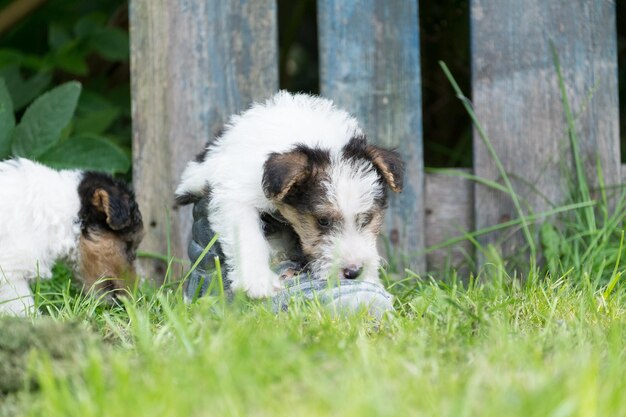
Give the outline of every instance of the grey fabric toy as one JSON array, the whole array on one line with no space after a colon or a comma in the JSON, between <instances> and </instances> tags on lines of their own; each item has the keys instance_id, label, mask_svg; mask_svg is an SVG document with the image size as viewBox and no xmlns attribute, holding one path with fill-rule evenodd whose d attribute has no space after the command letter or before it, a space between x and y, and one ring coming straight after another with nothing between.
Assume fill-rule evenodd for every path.
<instances>
[{"instance_id":1,"label":"grey fabric toy","mask_svg":"<svg viewBox=\"0 0 626 417\"><path fill-rule=\"evenodd\" d=\"M307 273L297 254L283 254L283 256L272 260L273 268L282 278L285 289L271 299L271 304L275 311L283 311L288 309L290 304L296 300L316 300L335 314L355 313L366 309L372 316L379 318L386 312L393 310L392 297L381 285L355 280L337 280L333 282L319 279ZM218 242L215 242L187 279L184 289L185 299L189 302L205 295L211 286L211 279L215 271L215 257L224 260ZM188 256L194 265L214 235L207 220L208 199L204 198L194 204L192 238L188 247ZM263 218L265 232L269 235L280 233L281 225L270 218ZM224 284L226 293L231 293L226 280Z\"/></svg>"}]
</instances>

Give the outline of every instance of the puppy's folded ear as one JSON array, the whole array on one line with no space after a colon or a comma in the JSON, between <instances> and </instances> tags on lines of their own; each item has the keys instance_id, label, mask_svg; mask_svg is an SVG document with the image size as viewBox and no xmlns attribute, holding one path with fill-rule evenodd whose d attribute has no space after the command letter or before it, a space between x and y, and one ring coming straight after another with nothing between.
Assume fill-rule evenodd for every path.
<instances>
[{"instance_id":1,"label":"puppy's folded ear","mask_svg":"<svg viewBox=\"0 0 626 417\"><path fill-rule=\"evenodd\" d=\"M393 150L389 150L368 144L364 135L359 135L352 138L343 148L343 154L346 159L365 159L371 161L378 173L382 178L394 192L401 192L403 187L404 167L404 163L398 153Z\"/></svg>"},{"instance_id":2,"label":"puppy's folded ear","mask_svg":"<svg viewBox=\"0 0 626 417\"><path fill-rule=\"evenodd\" d=\"M98 188L94 192L91 199L91 202L95 209L105 214L106 216L106 223L114 230L120 230L130 225L131 221L130 204L128 196L123 194L124 195L119 196L111 194L102 188Z\"/></svg>"},{"instance_id":3,"label":"puppy's folded ear","mask_svg":"<svg viewBox=\"0 0 626 417\"><path fill-rule=\"evenodd\" d=\"M368 157L372 162L384 180L394 192L401 192L403 187L404 167L404 163L399 155L396 151L388 150L371 145L367 145L366 150Z\"/></svg>"},{"instance_id":4,"label":"puppy's folded ear","mask_svg":"<svg viewBox=\"0 0 626 417\"><path fill-rule=\"evenodd\" d=\"M262 183L264 194L268 199L280 201L285 197L294 186L304 181L310 175L309 162L306 154L297 150L285 153L274 153L270 154L264 165Z\"/></svg>"}]
</instances>

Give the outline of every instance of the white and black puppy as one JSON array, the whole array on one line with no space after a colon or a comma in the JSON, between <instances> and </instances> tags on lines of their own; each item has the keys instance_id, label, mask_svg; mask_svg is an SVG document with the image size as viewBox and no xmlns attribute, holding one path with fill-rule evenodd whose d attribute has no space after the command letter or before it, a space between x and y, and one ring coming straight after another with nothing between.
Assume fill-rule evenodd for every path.
<instances>
[{"instance_id":1,"label":"white and black puppy","mask_svg":"<svg viewBox=\"0 0 626 417\"><path fill-rule=\"evenodd\" d=\"M269 267L271 248L263 232L261 217L269 215L283 219L294 229L311 272L320 277L356 278L372 282L378 281L380 259L376 243L387 202L387 187L398 193L402 190L403 164L397 153L368 144L358 122L346 112L337 108L329 100L302 94L293 95L286 92L280 92L264 103L255 105L240 115L232 117L223 134L207 147L206 152L197 160L189 163L182 175L181 183L176 191L179 204L190 203L210 194L208 221L216 233L226 258L227 276L234 289L243 289L250 297L264 297L272 295L282 287L278 277Z\"/></svg>"},{"instance_id":2,"label":"white and black puppy","mask_svg":"<svg viewBox=\"0 0 626 417\"><path fill-rule=\"evenodd\" d=\"M84 283L87 290L93 286L102 291L113 291L122 289L133 283L135 276L133 264L137 247L143 236L143 226L142 219L133 194L125 184L105 174L78 170L67 170L57 171L26 159L14 159L0 162L0 313L27 314L32 311L33 299L28 282L37 277L50 278L52 265L58 260L68 261L75 269L76 274Z\"/></svg>"}]
</instances>

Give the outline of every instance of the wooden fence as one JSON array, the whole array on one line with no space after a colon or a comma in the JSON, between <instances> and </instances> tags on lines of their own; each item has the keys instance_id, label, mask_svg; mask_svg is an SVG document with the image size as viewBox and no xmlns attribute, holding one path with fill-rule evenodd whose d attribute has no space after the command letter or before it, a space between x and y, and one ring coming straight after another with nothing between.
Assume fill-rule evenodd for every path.
<instances>
[{"instance_id":1,"label":"wooden fence","mask_svg":"<svg viewBox=\"0 0 626 417\"><path fill-rule=\"evenodd\" d=\"M553 42L559 54L570 99L578 114L582 154L590 178L596 178L595 161L600 158L606 184L620 184L621 171L619 147L615 3L608 0L472 0L470 9L471 39L472 93L475 111L484 125L518 194L534 211L542 211L563 200L566 188L562 168L570 162L564 113L549 45ZM168 222L171 230L171 254L183 258L191 229L190 210L173 208L173 193L183 167L221 127L229 115L247 108L251 102L265 99L278 90L277 9L275 0L131 0L130 14L135 186L148 231L142 250L160 253L168 253ZM448 252L424 253L424 248L466 230L486 227L518 217L507 195L460 177L423 173L418 0L317 0L321 94L331 98L359 118L370 138L383 145L398 148L408 164L405 191L392 199L384 233L395 249L407 255L402 264L419 271L441 264ZM495 182L502 180L484 145L475 134L473 174ZM147 272L162 276L164 265L150 264ZM520 239L507 239L503 250L514 250ZM497 242L497 233L481 237L481 243ZM454 248L471 254L471 244Z\"/></svg>"}]
</instances>

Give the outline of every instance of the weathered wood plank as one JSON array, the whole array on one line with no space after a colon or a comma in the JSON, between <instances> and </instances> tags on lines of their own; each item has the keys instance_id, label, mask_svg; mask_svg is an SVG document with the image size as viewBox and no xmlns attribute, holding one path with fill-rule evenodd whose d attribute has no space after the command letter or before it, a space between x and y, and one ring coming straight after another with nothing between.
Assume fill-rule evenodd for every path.
<instances>
[{"instance_id":1,"label":"weathered wood plank","mask_svg":"<svg viewBox=\"0 0 626 417\"><path fill-rule=\"evenodd\" d=\"M398 253L408 255L402 264L417 271L424 271L424 257L418 254L424 247L423 171L422 144L420 63L417 1L387 1L367 0L356 2L337 0L318 0L318 23L319 33L321 89L322 94L335 100L338 105L348 110L360 120L370 140L382 145L398 148L406 162L406 179L403 193L391 199L386 224L386 234Z\"/></svg>"},{"instance_id":2,"label":"weathered wood plank","mask_svg":"<svg viewBox=\"0 0 626 417\"><path fill-rule=\"evenodd\" d=\"M130 8L134 180L137 196L148 231L141 250L163 254L167 253L167 213L171 210L171 254L186 259L186 249L191 227L190 209L173 210L173 193L185 164L202 150L207 140L215 135L230 114L243 110L253 101L265 99L278 89L276 5L274 0L182 0L178 1L156 0L131 0ZM144 272L157 280L163 276L163 265L145 261L143 266Z\"/></svg>"},{"instance_id":3,"label":"weathered wood plank","mask_svg":"<svg viewBox=\"0 0 626 417\"><path fill-rule=\"evenodd\" d=\"M566 133L566 121L550 47L552 40L559 54L567 91L574 113L580 113L577 124L581 142L580 148L588 178L594 183L596 177L595 162L599 158L607 184L617 184L620 180L616 54L615 3L607 0L471 0L471 34L473 101L477 116L484 125L496 151L503 163L524 206L538 212L562 202L567 192L565 172L572 172L572 156ZM518 217L509 196L481 185L475 185L475 214L477 229ZM502 180L480 137L474 136L474 164L476 175L492 180ZM521 238L500 242L504 253L509 255L521 246ZM478 239L483 244L497 242L499 235L494 234ZM591 90L594 96L587 100Z\"/></svg>"},{"instance_id":4,"label":"weathered wood plank","mask_svg":"<svg viewBox=\"0 0 626 417\"><path fill-rule=\"evenodd\" d=\"M425 177L425 241L427 248L474 230L474 186L473 182L460 176L432 173L428 173ZM473 258L474 249L472 243L467 241L428 253L426 257L428 271L441 271L447 266L455 267L463 266L460 276L465 279L469 270L467 263L467 257ZM459 169L458 173L470 173L471 169Z\"/></svg>"}]
</instances>

